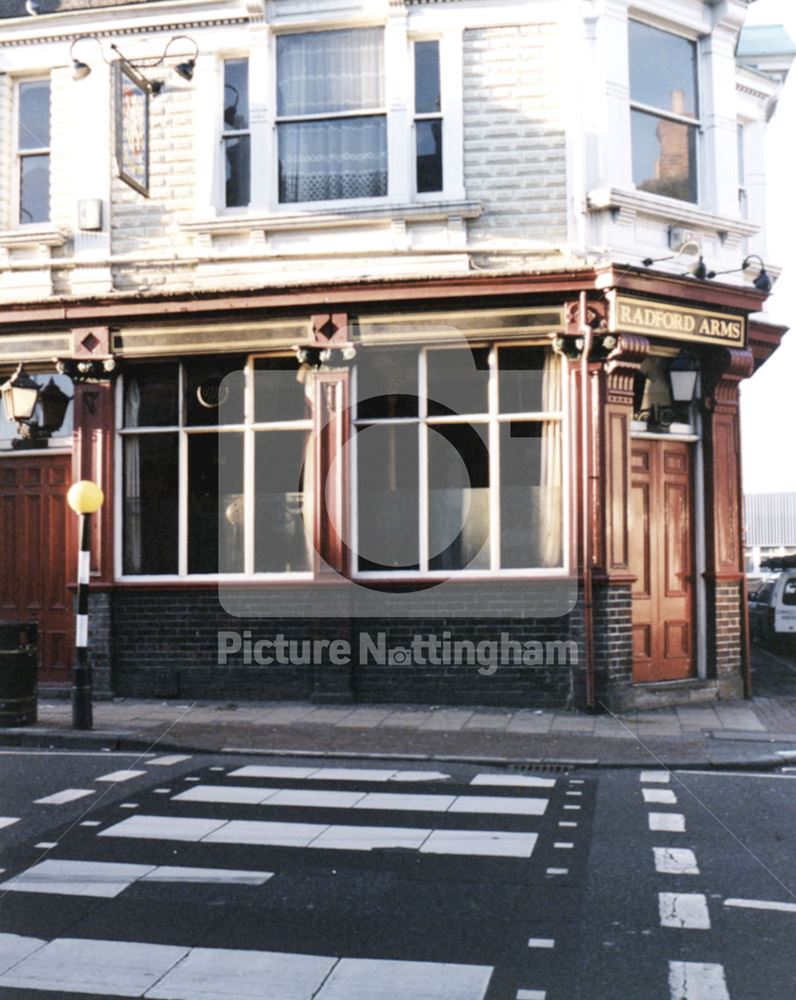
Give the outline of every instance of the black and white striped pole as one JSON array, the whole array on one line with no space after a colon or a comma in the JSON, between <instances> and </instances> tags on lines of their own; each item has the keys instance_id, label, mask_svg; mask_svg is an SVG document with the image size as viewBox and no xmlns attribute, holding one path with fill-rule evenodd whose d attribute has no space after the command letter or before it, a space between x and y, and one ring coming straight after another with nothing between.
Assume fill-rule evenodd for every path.
<instances>
[{"instance_id":1,"label":"black and white striped pole","mask_svg":"<svg viewBox=\"0 0 796 1000\"><path fill-rule=\"evenodd\" d=\"M67 495L67 502L80 519L80 543L78 559L78 585L76 627L76 658L73 673L72 698L72 723L74 729L89 730L93 725L91 669L87 658L88 636L88 608L90 565L90 516L101 508L104 498L103 490L91 480L81 480L71 486Z\"/></svg>"}]
</instances>

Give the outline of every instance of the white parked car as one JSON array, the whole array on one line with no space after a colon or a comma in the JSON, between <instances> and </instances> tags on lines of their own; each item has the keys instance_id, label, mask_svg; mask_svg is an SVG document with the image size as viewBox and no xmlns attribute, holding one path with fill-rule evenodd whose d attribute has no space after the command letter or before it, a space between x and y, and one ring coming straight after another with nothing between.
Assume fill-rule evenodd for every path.
<instances>
[{"instance_id":1,"label":"white parked car","mask_svg":"<svg viewBox=\"0 0 796 1000\"><path fill-rule=\"evenodd\" d=\"M749 594L749 609L750 629L752 638L765 643L787 638L796 639L796 569L790 569L782 572L773 580L766 582L755 592Z\"/></svg>"}]
</instances>

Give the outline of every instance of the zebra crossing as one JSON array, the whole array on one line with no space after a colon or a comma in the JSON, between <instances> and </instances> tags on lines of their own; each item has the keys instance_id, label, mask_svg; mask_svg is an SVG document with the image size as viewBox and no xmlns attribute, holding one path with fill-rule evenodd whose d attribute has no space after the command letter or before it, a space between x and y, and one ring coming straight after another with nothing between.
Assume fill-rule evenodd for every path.
<instances>
[{"instance_id":1,"label":"zebra crossing","mask_svg":"<svg viewBox=\"0 0 796 1000\"><path fill-rule=\"evenodd\" d=\"M130 786L131 801L102 806L65 829L54 828L46 849L29 848L0 878L0 996L50 994L206 1000L495 1000L566 995L544 989L562 952L562 937L544 900L568 878L577 844L559 842L559 817L574 787L558 776L481 772L463 783L440 771L281 764L204 767L171 776L167 769L187 759L150 759L159 771L132 769L102 777ZM529 949L529 941L550 941L542 951ZM566 847L568 869L554 866Z\"/></svg>"}]
</instances>

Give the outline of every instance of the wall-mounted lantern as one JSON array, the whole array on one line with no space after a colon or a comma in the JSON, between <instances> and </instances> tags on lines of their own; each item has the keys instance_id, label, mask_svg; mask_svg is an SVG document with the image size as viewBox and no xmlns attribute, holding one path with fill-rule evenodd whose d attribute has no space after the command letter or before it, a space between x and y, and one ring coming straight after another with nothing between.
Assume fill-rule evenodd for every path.
<instances>
[{"instance_id":1,"label":"wall-mounted lantern","mask_svg":"<svg viewBox=\"0 0 796 1000\"><path fill-rule=\"evenodd\" d=\"M26 448L45 447L50 436L59 430L63 424L71 397L62 391L52 378L44 388L25 371L21 363L14 374L0 388L6 417L17 425L20 437L11 444L15 448ZM40 421L33 420L38 406Z\"/></svg>"},{"instance_id":2,"label":"wall-mounted lantern","mask_svg":"<svg viewBox=\"0 0 796 1000\"><path fill-rule=\"evenodd\" d=\"M699 378L700 365L698 360L687 351L682 351L669 363L667 372L672 402L676 404L690 404L696 396Z\"/></svg>"}]
</instances>

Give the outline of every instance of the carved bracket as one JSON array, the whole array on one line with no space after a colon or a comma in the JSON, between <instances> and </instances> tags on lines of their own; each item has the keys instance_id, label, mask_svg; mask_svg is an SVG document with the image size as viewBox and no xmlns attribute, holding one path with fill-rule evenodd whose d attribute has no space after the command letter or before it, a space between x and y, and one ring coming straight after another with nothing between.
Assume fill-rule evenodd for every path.
<instances>
[{"instance_id":1,"label":"carved bracket","mask_svg":"<svg viewBox=\"0 0 796 1000\"><path fill-rule=\"evenodd\" d=\"M754 370L754 358L752 352L746 349L725 348L711 352L703 362L703 404L708 411L720 408L736 409L738 405L739 383L752 375Z\"/></svg>"},{"instance_id":2,"label":"carved bracket","mask_svg":"<svg viewBox=\"0 0 796 1000\"><path fill-rule=\"evenodd\" d=\"M616 344L607 356L605 367L607 379L607 401L628 405L632 404L636 377L644 360L649 353L650 345L648 338L634 334L620 334L616 340Z\"/></svg>"}]
</instances>

